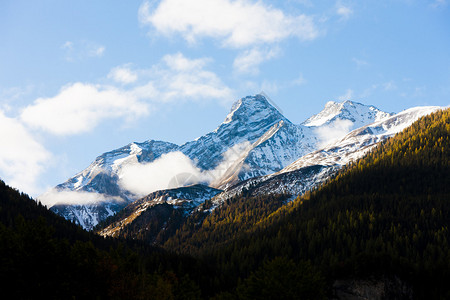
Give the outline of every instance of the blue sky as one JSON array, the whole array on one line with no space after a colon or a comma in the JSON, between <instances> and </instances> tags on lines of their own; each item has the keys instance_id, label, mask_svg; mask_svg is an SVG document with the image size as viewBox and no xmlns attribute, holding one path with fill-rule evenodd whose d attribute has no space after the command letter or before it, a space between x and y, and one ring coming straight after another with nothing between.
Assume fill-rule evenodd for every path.
<instances>
[{"instance_id":1,"label":"blue sky","mask_svg":"<svg viewBox=\"0 0 450 300\"><path fill-rule=\"evenodd\" d=\"M85 168L100 154L132 142L153 139L181 144L209 132L222 122L234 100L264 91L292 122L299 123L321 110L327 101L351 100L372 105L389 112L397 112L413 106L434 105L446 106L450 104L450 13L448 0L327 1L295 0L282 1L216 0L107 1L5 0L0 3L0 178L35 197Z\"/></svg>"}]
</instances>

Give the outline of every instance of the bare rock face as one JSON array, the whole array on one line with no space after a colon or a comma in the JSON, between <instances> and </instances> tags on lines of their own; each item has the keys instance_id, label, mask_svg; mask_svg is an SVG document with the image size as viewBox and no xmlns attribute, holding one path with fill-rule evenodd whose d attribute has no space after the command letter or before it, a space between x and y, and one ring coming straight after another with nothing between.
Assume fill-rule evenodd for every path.
<instances>
[{"instance_id":1,"label":"bare rock face","mask_svg":"<svg viewBox=\"0 0 450 300\"><path fill-rule=\"evenodd\" d=\"M333 285L333 299L360 300L400 299L413 299L413 292L411 286L397 277L389 278L391 277L384 277L380 279L350 279L336 280Z\"/></svg>"}]
</instances>

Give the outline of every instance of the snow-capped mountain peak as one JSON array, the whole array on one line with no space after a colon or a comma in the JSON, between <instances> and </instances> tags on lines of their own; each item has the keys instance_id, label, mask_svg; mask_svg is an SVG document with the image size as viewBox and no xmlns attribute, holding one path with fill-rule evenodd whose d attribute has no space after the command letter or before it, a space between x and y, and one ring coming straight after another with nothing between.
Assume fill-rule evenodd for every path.
<instances>
[{"instance_id":1,"label":"snow-capped mountain peak","mask_svg":"<svg viewBox=\"0 0 450 300\"><path fill-rule=\"evenodd\" d=\"M315 165L332 166L342 166L361 157L379 143L411 126L415 121L422 117L441 109L441 107L435 106L428 106L424 107L416 107L405 110L401 112L366 125L349 132L348 134L332 143L327 145L321 149L314 151L303 156L283 169L278 173L284 173Z\"/></svg>"},{"instance_id":2,"label":"snow-capped mountain peak","mask_svg":"<svg viewBox=\"0 0 450 300\"><path fill-rule=\"evenodd\" d=\"M266 120L280 120L285 118L274 106L270 104L266 97L261 94L258 94L254 96L248 96L240 99L234 103L229 114L227 116L222 124L226 124L235 121L243 122L241 124L252 123L256 120Z\"/></svg>"},{"instance_id":3,"label":"snow-capped mountain peak","mask_svg":"<svg viewBox=\"0 0 450 300\"><path fill-rule=\"evenodd\" d=\"M306 120L302 125L316 127L330 124L338 120L350 120L353 124L352 129L354 129L383 119L393 115L392 113L386 113L371 105L370 106L348 100L343 102L338 102L330 101L326 103L325 107L322 111Z\"/></svg>"}]
</instances>

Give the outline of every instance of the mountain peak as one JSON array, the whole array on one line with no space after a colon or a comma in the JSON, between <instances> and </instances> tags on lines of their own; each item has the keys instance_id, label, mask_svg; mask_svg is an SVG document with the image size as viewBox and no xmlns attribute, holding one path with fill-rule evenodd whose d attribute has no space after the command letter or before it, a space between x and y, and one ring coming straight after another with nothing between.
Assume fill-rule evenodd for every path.
<instances>
[{"instance_id":1,"label":"mountain peak","mask_svg":"<svg viewBox=\"0 0 450 300\"><path fill-rule=\"evenodd\" d=\"M371 123L393 115L393 114L384 112L371 105L366 105L348 100L341 102L330 101L326 103L325 107L322 111L306 120L302 125L309 126L320 126L330 124L339 119L342 120L349 120L354 124L354 128L362 126L365 124Z\"/></svg>"},{"instance_id":2,"label":"mountain peak","mask_svg":"<svg viewBox=\"0 0 450 300\"><path fill-rule=\"evenodd\" d=\"M238 100L233 104L230 112L225 119L224 124L229 123L233 121L239 121L245 123L256 119L261 120L270 120L277 121L285 119L283 115L273 106L263 94L258 94L253 96L247 96Z\"/></svg>"}]
</instances>

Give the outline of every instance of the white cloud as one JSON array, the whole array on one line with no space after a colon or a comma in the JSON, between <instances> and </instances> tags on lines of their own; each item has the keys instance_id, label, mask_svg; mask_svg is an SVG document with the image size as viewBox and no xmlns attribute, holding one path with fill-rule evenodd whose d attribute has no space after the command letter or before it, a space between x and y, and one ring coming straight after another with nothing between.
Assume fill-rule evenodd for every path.
<instances>
[{"instance_id":1,"label":"white cloud","mask_svg":"<svg viewBox=\"0 0 450 300\"><path fill-rule=\"evenodd\" d=\"M315 133L316 133L319 139L319 147L324 147L328 144L336 141L343 137L348 133L349 133L353 125L353 123L349 120L344 120L338 119L327 126L322 126L315 129Z\"/></svg>"},{"instance_id":2,"label":"white cloud","mask_svg":"<svg viewBox=\"0 0 450 300\"><path fill-rule=\"evenodd\" d=\"M339 101L343 101L350 100L354 97L353 96L354 91L351 89L347 89L346 93L345 94L338 97Z\"/></svg>"},{"instance_id":3,"label":"white cloud","mask_svg":"<svg viewBox=\"0 0 450 300\"><path fill-rule=\"evenodd\" d=\"M38 199L40 202L48 207L51 207L57 204L60 205L82 205L97 204L103 202L110 202L112 201L121 202L125 201L119 197L113 197L93 192L62 190L52 189L38 197Z\"/></svg>"},{"instance_id":4,"label":"white cloud","mask_svg":"<svg viewBox=\"0 0 450 300\"><path fill-rule=\"evenodd\" d=\"M194 0L190 1L180 0L163 0L158 3L146 1L142 4L139 10L139 19L142 24L153 26L158 32L164 35L181 34L188 42L192 43L201 38L208 37L220 40L223 46L238 48L261 44L275 43L290 37L296 37L302 40L311 40L317 37L318 33L312 17L304 15L291 16L278 9L268 6L261 2L241 0L234 1L226 0Z\"/></svg>"},{"instance_id":5,"label":"white cloud","mask_svg":"<svg viewBox=\"0 0 450 300\"><path fill-rule=\"evenodd\" d=\"M18 107L28 98L37 90L35 85L30 84L22 87L10 87L6 88L2 87L0 89L0 110L4 110L2 111L10 114L17 113Z\"/></svg>"},{"instance_id":6,"label":"white cloud","mask_svg":"<svg viewBox=\"0 0 450 300\"><path fill-rule=\"evenodd\" d=\"M139 83L130 88L84 83L79 82L63 87L56 96L37 99L21 111L20 118L23 122L33 128L42 130L57 135L70 135L91 131L101 122L108 119L122 119L130 121L142 116L148 115L149 111L154 108L152 104L169 101L215 99L226 100L233 99L233 91L223 83L215 73L206 69L206 64L211 60L208 58L190 59L180 53L165 55L160 63L147 70L131 71L128 66L120 66L112 69L107 77L114 81L124 83L136 83L139 78Z\"/></svg>"},{"instance_id":7,"label":"white cloud","mask_svg":"<svg viewBox=\"0 0 450 300\"><path fill-rule=\"evenodd\" d=\"M69 41L67 41L60 47L63 49L73 49L73 42Z\"/></svg>"},{"instance_id":8,"label":"white cloud","mask_svg":"<svg viewBox=\"0 0 450 300\"><path fill-rule=\"evenodd\" d=\"M33 194L39 192L36 183L37 178L45 170L45 166L52 156L27 130L18 120L6 116L0 110L0 134L2 141L0 148L0 176L10 185L28 193Z\"/></svg>"},{"instance_id":9,"label":"white cloud","mask_svg":"<svg viewBox=\"0 0 450 300\"><path fill-rule=\"evenodd\" d=\"M82 40L84 41L75 42L71 41L67 41L62 44L60 48L65 51L65 59L70 62L74 62L81 61L87 58L98 57L102 57L106 49L105 46L99 44L95 42L88 41Z\"/></svg>"},{"instance_id":10,"label":"white cloud","mask_svg":"<svg viewBox=\"0 0 450 300\"><path fill-rule=\"evenodd\" d=\"M121 66L113 68L108 75L108 78L110 78L119 83L127 84L135 82L138 78L138 77L137 73L131 70L128 65L124 65L126 66Z\"/></svg>"},{"instance_id":11,"label":"white cloud","mask_svg":"<svg viewBox=\"0 0 450 300\"><path fill-rule=\"evenodd\" d=\"M180 152L173 152L162 155L159 159L147 164L135 164L124 167L119 175L119 185L137 195L144 196L154 191L168 188L170 183L173 182L173 178L180 174L192 174L192 178L202 178L201 170L196 167L192 160ZM198 179L196 179L193 183L198 183Z\"/></svg>"},{"instance_id":12,"label":"white cloud","mask_svg":"<svg viewBox=\"0 0 450 300\"><path fill-rule=\"evenodd\" d=\"M230 176L239 166L244 167L244 160L245 158L253 147L249 141L245 141L238 144L235 144L222 154L222 161L215 169L206 171L203 173L203 177L208 181L210 185L215 186L221 183L225 178L224 177Z\"/></svg>"},{"instance_id":13,"label":"white cloud","mask_svg":"<svg viewBox=\"0 0 450 300\"><path fill-rule=\"evenodd\" d=\"M368 62L362 59L354 58L352 60L356 65L359 68L366 66L370 65L369 64Z\"/></svg>"},{"instance_id":14,"label":"white cloud","mask_svg":"<svg viewBox=\"0 0 450 300\"><path fill-rule=\"evenodd\" d=\"M182 72L197 71L203 69L210 60L209 58L190 59L186 58L182 53L178 52L179 53L165 55L162 59L169 68L174 71Z\"/></svg>"},{"instance_id":15,"label":"white cloud","mask_svg":"<svg viewBox=\"0 0 450 300\"><path fill-rule=\"evenodd\" d=\"M277 46L277 48L273 48L265 50L263 50L256 48L251 49L247 50L242 53L234 60L233 65L234 70L240 73L245 73L258 74L259 70L258 68L261 63L275 57L279 54L280 50Z\"/></svg>"},{"instance_id":16,"label":"white cloud","mask_svg":"<svg viewBox=\"0 0 450 300\"><path fill-rule=\"evenodd\" d=\"M119 176L119 185L123 188L139 196L143 196L155 191L198 183L212 183L222 178L229 169L234 165L239 162L244 152L248 152L251 147L250 142L246 141L245 142L235 145L222 154L223 158L221 162L215 169L206 171L199 169L195 164L195 162L181 152L171 152L163 155L151 163L143 164L138 163L126 166L121 169Z\"/></svg>"},{"instance_id":17,"label":"white cloud","mask_svg":"<svg viewBox=\"0 0 450 300\"><path fill-rule=\"evenodd\" d=\"M186 98L198 100L203 99L218 99L227 100L233 97L233 93L231 89L227 87L215 73L205 69L206 64L211 60L207 58L195 59L189 59L180 53L169 55L163 57L164 66L159 66L151 71L158 77L151 79L159 93L158 98L164 101L176 100Z\"/></svg>"},{"instance_id":18,"label":"white cloud","mask_svg":"<svg viewBox=\"0 0 450 300\"><path fill-rule=\"evenodd\" d=\"M20 117L23 122L32 127L43 130L58 135L64 135L77 134L90 131L102 121L106 119L115 118L121 118L130 119L144 115L148 113L148 108L146 104L141 102L131 94L112 87L102 87L94 85L81 83L77 83L64 87L56 96L49 98L40 98L34 101L34 103L23 110Z\"/></svg>"},{"instance_id":19,"label":"white cloud","mask_svg":"<svg viewBox=\"0 0 450 300\"><path fill-rule=\"evenodd\" d=\"M340 16L341 20L348 20L353 13L353 10L348 6L343 5L342 3L338 2L336 6L336 14Z\"/></svg>"},{"instance_id":20,"label":"white cloud","mask_svg":"<svg viewBox=\"0 0 450 300\"><path fill-rule=\"evenodd\" d=\"M88 55L92 57L99 57L103 56L104 53L106 48L103 46L99 46L93 45L89 50Z\"/></svg>"}]
</instances>

